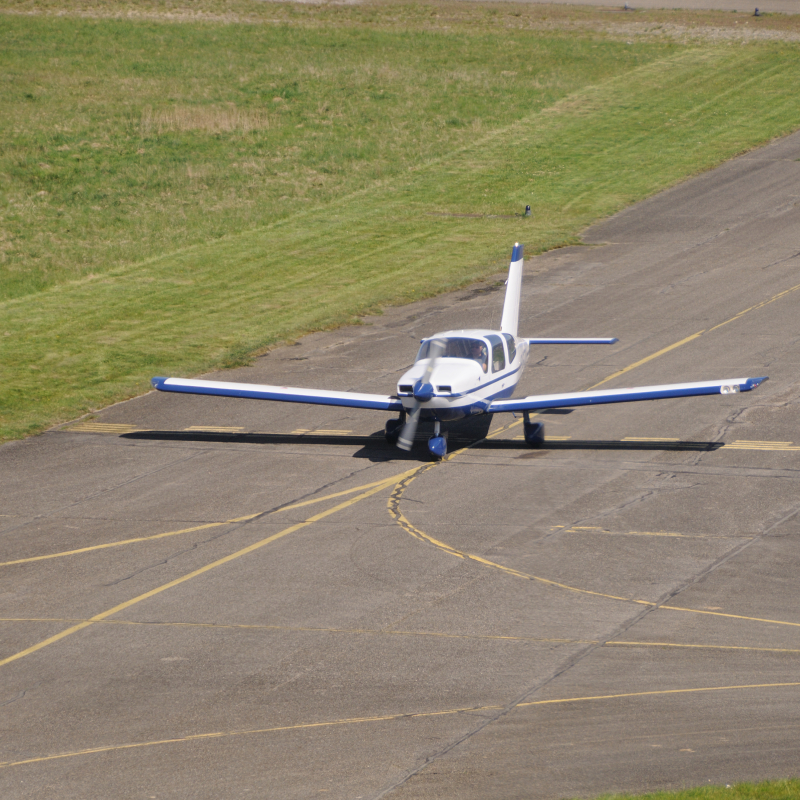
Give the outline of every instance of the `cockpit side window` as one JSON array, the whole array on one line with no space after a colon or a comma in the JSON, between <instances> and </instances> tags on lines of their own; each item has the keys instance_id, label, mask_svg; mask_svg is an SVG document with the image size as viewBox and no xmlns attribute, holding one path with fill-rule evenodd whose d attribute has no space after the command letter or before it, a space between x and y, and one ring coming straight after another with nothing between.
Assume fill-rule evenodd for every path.
<instances>
[{"instance_id":1,"label":"cockpit side window","mask_svg":"<svg viewBox=\"0 0 800 800\"><path fill-rule=\"evenodd\" d=\"M430 345L430 340L424 340L421 344L420 348L415 359L415 362L428 358L428 354Z\"/></svg>"},{"instance_id":2,"label":"cockpit side window","mask_svg":"<svg viewBox=\"0 0 800 800\"><path fill-rule=\"evenodd\" d=\"M508 353L509 365L515 360L516 351L515 342L513 336L507 333L504 333L503 336L506 340L508 347Z\"/></svg>"},{"instance_id":3,"label":"cockpit side window","mask_svg":"<svg viewBox=\"0 0 800 800\"><path fill-rule=\"evenodd\" d=\"M487 336L488 339L492 347L492 372L498 372L505 369L506 364L504 347L502 339L498 336L493 334Z\"/></svg>"}]
</instances>

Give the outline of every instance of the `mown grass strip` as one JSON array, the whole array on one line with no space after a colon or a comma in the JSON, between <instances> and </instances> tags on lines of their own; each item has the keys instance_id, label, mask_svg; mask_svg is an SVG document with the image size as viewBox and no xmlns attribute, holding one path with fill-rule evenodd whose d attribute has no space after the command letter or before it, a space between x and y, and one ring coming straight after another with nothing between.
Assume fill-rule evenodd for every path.
<instances>
[{"instance_id":1,"label":"mown grass strip","mask_svg":"<svg viewBox=\"0 0 800 800\"><path fill-rule=\"evenodd\" d=\"M800 124L796 93L800 56L795 48L774 44L678 48L616 76L606 76L549 105L534 104L512 121L408 169L257 229L63 284L0 304L3 379L0 388L4 438L19 436L143 390L152 374L191 374L224 363L240 363L247 354L310 331L349 322L382 306L460 286L499 269L513 240L525 241L528 254L572 242L587 224ZM527 202L534 208L532 218L492 216L523 209ZM478 219L451 215L482 214Z\"/></svg>"},{"instance_id":2,"label":"mown grass strip","mask_svg":"<svg viewBox=\"0 0 800 800\"><path fill-rule=\"evenodd\" d=\"M289 5L269 4L277 24L167 24L160 22L0 16L0 79L7 91L0 93L0 194L3 210L0 226L0 298L14 297L243 230L256 228L407 172L596 81L631 70L678 48L671 41L650 41L634 47L603 37L587 39L562 35L538 37L516 31L490 35L474 30L386 30L392 11L385 8L365 31L360 8L302 10L299 27Z\"/></svg>"},{"instance_id":3,"label":"mown grass strip","mask_svg":"<svg viewBox=\"0 0 800 800\"><path fill-rule=\"evenodd\" d=\"M595 800L797 800L800 796L800 780L791 778L783 780L766 781L757 783L739 783L701 787L673 792L658 792L641 795L623 794L605 794Z\"/></svg>"}]
</instances>

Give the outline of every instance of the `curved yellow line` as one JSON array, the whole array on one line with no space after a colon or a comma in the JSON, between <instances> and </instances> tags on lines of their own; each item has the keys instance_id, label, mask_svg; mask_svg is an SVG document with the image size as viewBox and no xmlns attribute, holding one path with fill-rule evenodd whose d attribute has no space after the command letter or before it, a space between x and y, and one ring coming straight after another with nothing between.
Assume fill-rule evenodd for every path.
<instances>
[{"instance_id":1,"label":"curved yellow line","mask_svg":"<svg viewBox=\"0 0 800 800\"><path fill-rule=\"evenodd\" d=\"M475 555L457 549L428 535L414 526L410 522L402 513L399 507L401 498L406 488L421 472L409 476L398 482L389 498L387 505L390 514L400 526L408 533L419 540L427 542L443 552L466 560L470 560L517 577L538 582L577 593L655 607L656 603L597 592L568 585L549 579L522 572Z\"/></svg>"},{"instance_id":2,"label":"curved yellow line","mask_svg":"<svg viewBox=\"0 0 800 800\"><path fill-rule=\"evenodd\" d=\"M800 627L800 623L778 621L670 606L660 606L656 603L632 598L627 598L579 588L541 577L524 573L477 556L459 550L426 534L412 525L399 509L400 500L408 484L423 471L397 482L388 502L389 513L402 528L415 538L427 542L442 551L460 558L474 561L518 577L539 582L572 592L670 610L712 615ZM731 322L736 321L751 311L759 309L799 289L800 283L740 312L726 320L708 329L697 332L615 372L589 388L594 389L613 379L657 358ZM513 427L520 424L521 420L516 421L499 429L485 438L492 438ZM468 449L471 445L454 453L445 460L449 460ZM530 417L537 416L531 412Z\"/></svg>"},{"instance_id":3,"label":"curved yellow line","mask_svg":"<svg viewBox=\"0 0 800 800\"><path fill-rule=\"evenodd\" d=\"M795 627L800 627L800 623L787 621L731 614L713 611L663 605L649 601L612 595L572 586L549 579L519 571L470 553L460 551L430 536L412 525L399 509L399 505L404 489L417 475L413 475L397 484L388 501L389 513L404 530L415 538L428 543L448 554L466 560L470 560L501 571L513 576L541 583L576 593L648 606L656 610L669 610L779 625Z\"/></svg>"}]
</instances>

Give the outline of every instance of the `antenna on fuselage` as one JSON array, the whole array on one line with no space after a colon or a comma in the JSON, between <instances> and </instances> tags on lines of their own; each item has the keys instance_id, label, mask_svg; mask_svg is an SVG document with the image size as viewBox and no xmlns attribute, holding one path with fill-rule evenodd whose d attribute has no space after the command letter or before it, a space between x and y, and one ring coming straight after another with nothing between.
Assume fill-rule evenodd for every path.
<instances>
[{"instance_id":1,"label":"antenna on fuselage","mask_svg":"<svg viewBox=\"0 0 800 800\"><path fill-rule=\"evenodd\" d=\"M523 245L515 243L511 259L501 322L501 332L510 334L516 338L518 330L519 310L521 295L521 286L523 263Z\"/></svg>"}]
</instances>

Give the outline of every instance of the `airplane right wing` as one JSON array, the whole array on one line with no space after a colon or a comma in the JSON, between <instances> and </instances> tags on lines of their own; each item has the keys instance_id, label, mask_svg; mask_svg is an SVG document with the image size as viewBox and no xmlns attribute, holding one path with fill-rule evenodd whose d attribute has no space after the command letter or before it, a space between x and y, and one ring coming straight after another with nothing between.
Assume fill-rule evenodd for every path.
<instances>
[{"instance_id":1,"label":"airplane right wing","mask_svg":"<svg viewBox=\"0 0 800 800\"><path fill-rule=\"evenodd\" d=\"M591 391L546 395L535 395L524 398L496 400L492 402L488 410L489 413L527 411L545 409L671 398L706 395L726 394L750 391L765 381L767 377L741 378L701 382L606 390Z\"/></svg>"},{"instance_id":2,"label":"airplane right wing","mask_svg":"<svg viewBox=\"0 0 800 800\"><path fill-rule=\"evenodd\" d=\"M342 391L321 390L291 387L177 378L153 377L151 381L152 386L160 391L256 399L381 410L398 411L403 409L402 403L397 397Z\"/></svg>"}]
</instances>

